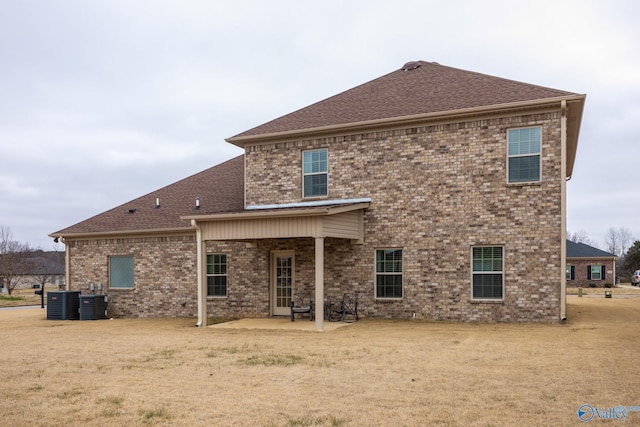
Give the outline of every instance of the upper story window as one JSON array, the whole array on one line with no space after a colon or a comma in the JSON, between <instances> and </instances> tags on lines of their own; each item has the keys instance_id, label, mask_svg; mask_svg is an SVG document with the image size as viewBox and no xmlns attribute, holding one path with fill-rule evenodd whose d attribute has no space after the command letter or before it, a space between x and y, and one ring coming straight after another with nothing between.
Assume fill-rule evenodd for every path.
<instances>
[{"instance_id":1,"label":"upper story window","mask_svg":"<svg viewBox=\"0 0 640 427\"><path fill-rule=\"evenodd\" d=\"M328 149L317 150L307 151L303 152L303 195L305 198L310 197L322 197L328 195L328 160Z\"/></svg>"},{"instance_id":2,"label":"upper story window","mask_svg":"<svg viewBox=\"0 0 640 427\"><path fill-rule=\"evenodd\" d=\"M508 130L508 183L534 182L539 182L541 179L541 127L513 129Z\"/></svg>"}]
</instances>

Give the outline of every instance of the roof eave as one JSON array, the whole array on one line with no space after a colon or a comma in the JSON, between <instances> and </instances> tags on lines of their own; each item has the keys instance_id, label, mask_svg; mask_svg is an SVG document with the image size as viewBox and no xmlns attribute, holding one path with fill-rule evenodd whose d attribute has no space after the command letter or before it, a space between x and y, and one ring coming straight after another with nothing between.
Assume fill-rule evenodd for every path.
<instances>
[{"instance_id":1,"label":"roof eave","mask_svg":"<svg viewBox=\"0 0 640 427\"><path fill-rule=\"evenodd\" d=\"M574 260L586 260L584 259L593 260L605 260L618 259L618 256L614 255L610 255L612 256L571 256L573 257L567 256L567 261Z\"/></svg>"},{"instance_id":2,"label":"roof eave","mask_svg":"<svg viewBox=\"0 0 640 427\"><path fill-rule=\"evenodd\" d=\"M277 140L314 137L323 135L348 132L352 133L374 128L408 126L427 121L443 121L449 119L488 115L524 110L531 108L560 107L560 101L566 101L569 105L577 102L581 105L579 109L579 117L577 117L577 125L579 129L582 112L582 107L586 95L580 94L570 94L556 97L468 108L381 119L310 128L263 134L231 137L226 139L226 141L239 147L244 148L248 145L267 143Z\"/></svg>"},{"instance_id":3,"label":"roof eave","mask_svg":"<svg viewBox=\"0 0 640 427\"><path fill-rule=\"evenodd\" d=\"M108 237L120 237L124 236L129 237L137 236L162 235L193 234L193 229L187 225L185 227L175 228L142 229L138 230L121 230L97 232L76 232L66 233L62 231L47 235L52 238L73 239L105 238Z\"/></svg>"}]
</instances>

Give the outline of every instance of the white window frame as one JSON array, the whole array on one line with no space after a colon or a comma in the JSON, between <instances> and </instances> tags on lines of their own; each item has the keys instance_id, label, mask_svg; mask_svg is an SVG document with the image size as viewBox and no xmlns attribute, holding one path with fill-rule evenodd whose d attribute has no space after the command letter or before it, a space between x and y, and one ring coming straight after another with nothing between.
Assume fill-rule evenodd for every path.
<instances>
[{"instance_id":1,"label":"white window frame","mask_svg":"<svg viewBox=\"0 0 640 427\"><path fill-rule=\"evenodd\" d=\"M109 267L109 289L128 290L134 289L135 285L135 257L132 255L114 255L108 257ZM116 279L114 277L113 270L114 264L113 266L112 262L117 259L130 259L132 264L131 279L130 285L128 282L123 284L116 282Z\"/></svg>"},{"instance_id":2,"label":"white window frame","mask_svg":"<svg viewBox=\"0 0 640 427\"><path fill-rule=\"evenodd\" d=\"M471 262L470 269L470 281L471 285L470 289L471 297L471 301L477 302L504 301L505 295L505 249L503 245L479 245L470 247L470 258ZM501 297L478 297L474 296L474 275L483 275L485 274L501 274L502 278L501 283ZM483 249L485 248L501 248L502 252L501 266L501 270L486 270L488 271L481 270L475 271L474 266L474 249Z\"/></svg>"},{"instance_id":3,"label":"white window frame","mask_svg":"<svg viewBox=\"0 0 640 427\"><path fill-rule=\"evenodd\" d=\"M328 197L329 193L329 154L327 148L323 148L321 149L306 150L302 152L302 197L305 199L310 199L323 198ZM311 176L319 176L324 174L326 177L326 188L324 194L317 194L305 195L305 178ZM318 152L324 152L326 159L326 170L322 171L315 171L305 172L305 155L311 155Z\"/></svg>"},{"instance_id":4,"label":"white window frame","mask_svg":"<svg viewBox=\"0 0 640 427\"><path fill-rule=\"evenodd\" d=\"M207 253L206 260L206 268L207 294L207 298L226 298L228 295L228 255L224 253ZM209 277L225 277L225 294L223 295L209 294ZM214 262L211 266L215 266L215 256L224 256L225 273L209 273L209 259L210 255L213 258Z\"/></svg>"},{"instance_id":5,"label":"white window frame","mask_svg":"<svg viewBox=\"0 0 640 427\"><path fill-rule=\"evenodd\" d=\"M592 280L596 281L603 280L602 277L602 269L605 267L602 265L594 264L596 265L590 265L590 272L591 278L588 280ZM595 266L598 270L598 274L597 272L598 277L594 277L594 268Z\"/></svg>"},{"instance_id":6,"label":"white window frame","mask_svg":"<svg viewBox=\"0 0 640 427\"><path fill-rule=\"evenodd\" d=\"M508 184L517 185L531 183L540 183L542 180L542 147L543 143L542 128L541 126L527 126L529 127L513 128L507 129L507 148L506 152L507 156L506 171L506 179ZM517 131L528 130L531 129L538 129L540 134L539 145L539 150L536 152L520 154L521 153L514 154L510 154L510 132ZM510 160L513 159L528 157L532 157L534 156L538 156L538 169L539 175L537 180L524 180L510 181Z\"/></svg>"},{"instance_id":7,"label":"white window frame","mask_svg":"<svg viewBox=\"0 0 640 427\"><path fill-rule=\"evenodd\" d=\"M388 248L376 248L374 252L374 291L375 299L382 300L402 300L404 296L404 274L405 256L403 248ZM401 266L400 271L386 271L378 272L378 251L401 251ZM400 276L400 288L401 296L378 296L378 276L379 277L388 276Z\"/></svg>"}]
</instances>

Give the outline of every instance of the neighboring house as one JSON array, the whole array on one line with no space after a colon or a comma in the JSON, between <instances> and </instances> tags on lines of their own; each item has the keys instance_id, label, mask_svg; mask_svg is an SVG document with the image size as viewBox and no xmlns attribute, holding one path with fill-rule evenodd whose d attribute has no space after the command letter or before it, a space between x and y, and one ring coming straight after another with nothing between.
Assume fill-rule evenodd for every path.
<instances>
[{"instance_id":1,"label":"neighboring house","mask_svg":"<svg viewBox=\"0 0 640 427\"><path fill-rule=\"evenodd\" d=\"M567 240L567 250L566 273L567 286L572 287L604 287L605 284L615 284L616 270L615 265L617 256L613 254L582 243L577 243Z\"/></svg>"},{"instance_id":2,"label":"neighboring house","mask_svg":"<svg viewBox=\"0 0 640 427\"><path fill-rule=\"evenodd\" d=\"M357 87L227 139L245 151L243 155L53 234L67 245L68 289L87 291L90 283L105 283L111 316L198 316L198 325L207 325L207 317L268 317L288 314L291 294L310 290L315 296L316 312L322 312L325 299L338 300L345 291L358 293L361 314L378 318L518 322L557 322L565 318L566 182L572 175L585 96L444 66L419 60ZM322 316L316 316L316 329L323 329Z\"/></svg>"},{"instance_id":3,"label":"neighboring house","mask_svg":"<svg viewBox=\"0 0 640 427\"><path fill-rule=\"evenodd\" d=\"M51 287L64 288L64 279L65 275L64 260L62 253L47 253L46 256L36 256L28 258L26 261L30 271L26 272L20 279L20 283L17 288Z\"/></svg>"},{"instance_id":4,"label":"neighboring house","mask_svg":"<svg viewBox=\"0 0 640 427\"><path fill-rule=\"evenodd\" d=\"M45 252L39 251L25 256L19 259L20 263L13 272L11 281L12 283L12 289L30 289L43 286L48 287L64 287L65 270L64 261L64 253L60 252ZM0 288L4 288L5 283L5 279L0 273Z\"/></svg>"}]
</instances>

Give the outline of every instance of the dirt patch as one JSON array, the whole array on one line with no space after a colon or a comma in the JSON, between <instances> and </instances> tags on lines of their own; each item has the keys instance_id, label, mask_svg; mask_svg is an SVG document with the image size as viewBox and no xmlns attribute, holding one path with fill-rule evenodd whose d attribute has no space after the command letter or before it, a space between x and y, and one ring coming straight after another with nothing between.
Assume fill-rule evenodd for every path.
<instances>
[{"instance_id":1,"label":"dirt patch","mask_svg":"<svg viewBox=\"0 0 640 427\"><path fill-rule=\"evenodd\" d=\"M568 319L563 325L514 324L473 324L367 320L326 332L292 330L195 328L195 319L125 319L90 321L46 321L46 309L0 310L0 340L4 352L0 368L0 411L5 426L56 425L325 426L426 426L579 425L577 410L583 404L605 407L640 405L637 387L640 381L636 360L640 350L637 328L640 318L640 298L568 298ZM629 413L626 425L640 424L640 413Z\"/></svg>"}]
</instances>

